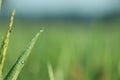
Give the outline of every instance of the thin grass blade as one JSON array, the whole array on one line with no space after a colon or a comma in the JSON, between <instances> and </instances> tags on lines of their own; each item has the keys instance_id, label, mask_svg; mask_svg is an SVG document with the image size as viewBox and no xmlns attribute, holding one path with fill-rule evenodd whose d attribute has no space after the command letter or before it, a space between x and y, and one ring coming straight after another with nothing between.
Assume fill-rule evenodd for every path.
<instances>
[{"instance_id":1,"label":"thin grass blade","mask_svg":"<svg viewBox=\"0 0 120 80\"><path fill-rule=\"evenodd\" d=\"M52 66L49 62L47 65L48 67L48 71L50 79L51 80L56 80L54 78L54 74Z\"/></svg>"},{"instance_id":2,"label":"thin grass blade","mask_svg":"<svg viewBox=\"0 0 120 80\"><path fill-rule=\"evenodd\" d=\"M40 32L35 35L31 41L30 41L25 49L18 58L17 60L8 73L4 80L17 80L18 76L25 64L28 57L29 57L30 53L36 42L39 36L40 36L41 30L40 31Z\"/></svg>"}]
</instances>

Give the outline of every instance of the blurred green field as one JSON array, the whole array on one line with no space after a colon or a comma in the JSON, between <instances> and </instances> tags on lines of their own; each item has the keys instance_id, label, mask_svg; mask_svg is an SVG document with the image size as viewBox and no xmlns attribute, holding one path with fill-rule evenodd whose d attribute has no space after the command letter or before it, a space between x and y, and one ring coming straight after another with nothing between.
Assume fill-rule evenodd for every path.
<instances>
[{"instance_id":1,"label":"blurred green field","mask_svg":"<svg viewBox=\"0 0 120 80\"><path fill-rule=\"evenodd\" d=\"M5 71L4 76L5 76L21 52L22 52L26 45L39 30L42 26L43 27L45 28L33 50L32 51L27 63L26 64L20 75L18 80L50 80L49 77L47 66L48 61L52 65L54 73L57 78L57 80L120 80L120 31L119 24L113 25L94 24L89 27L87 27L84 25L66 24L58 23L54 24L46 23L37 23L24 22L16 21L14 22L13 31L10 39L10 43L8 49L4 70ZM8 22L2 22L0 28L0 32L1 42L2 40L3 35L4 36L9 24Z\"/></svg>"}]
</instances>

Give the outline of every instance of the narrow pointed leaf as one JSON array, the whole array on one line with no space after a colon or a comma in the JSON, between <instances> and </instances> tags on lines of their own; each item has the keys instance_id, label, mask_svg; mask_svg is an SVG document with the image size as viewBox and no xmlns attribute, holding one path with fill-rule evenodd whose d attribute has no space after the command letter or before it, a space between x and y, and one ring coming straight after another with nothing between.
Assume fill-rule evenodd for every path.
<instances>
[{"instance_id":1,"label":"narrow pointed leaf","mask_svg":"<svg viewBox=\"0 0 120 80\"><path fill-rule=\"evenodd\" d=\"M8 73L4 80L16 80L17 79L19 74L24 66L24 64L25 64L27 59L30 54L30 53L36 42L41 32L40 32L36 34L33 38L28 44L24 51L23 50L23 54L22 52L20 56L19 56L17 60Z\"/></svg>"},{"instance_id":2,"label":"narrow pointed leaf","mask_svg":"<svg viewBox=\"0 0 120 80\"><path fill-rule=\"evenodd\" d=\"M51 80L56 80L54 78L54 74L52 66L50 63L47 64L48 68L48 72L50 79Z\"/></svg>"}]
</instances>

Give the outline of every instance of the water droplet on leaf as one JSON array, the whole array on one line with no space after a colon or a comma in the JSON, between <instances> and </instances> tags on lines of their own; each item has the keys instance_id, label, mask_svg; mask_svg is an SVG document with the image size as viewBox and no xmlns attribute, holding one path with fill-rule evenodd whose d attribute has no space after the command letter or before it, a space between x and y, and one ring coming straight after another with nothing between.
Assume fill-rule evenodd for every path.
<instances>
[{"instance_id":1,"label":"water droplet on leaf","mask_svg":"<svg viewBox=\"0 0 120 80\"><path fill-rule=\"evenodd\" d=\"M24 62L26 61L21 61L22 64L26 63Z\"/></svg>"}]
</instances>

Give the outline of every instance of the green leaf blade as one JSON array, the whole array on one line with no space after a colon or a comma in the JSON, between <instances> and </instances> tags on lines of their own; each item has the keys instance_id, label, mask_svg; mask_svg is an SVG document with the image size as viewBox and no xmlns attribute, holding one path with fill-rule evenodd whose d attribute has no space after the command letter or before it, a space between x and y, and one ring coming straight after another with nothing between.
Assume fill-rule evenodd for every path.
<instances>
[{"instance_id":1,"label":"green leaf blade","mask_svg":"<svg viewBox=\"0 0 120 80\"><path fill-rule=\"evenodd\" d=\"M33 38L28 44L24 51L23 52L18 58L17 60L8 73L4 80L17 80L17 78L19 74L24 66L26 61L27 61L27 59L29 56L31 51L35 44L38 39L38 37L39 37L41 32L40 32L36 34Z\"/></svg>"}]
</instances>

